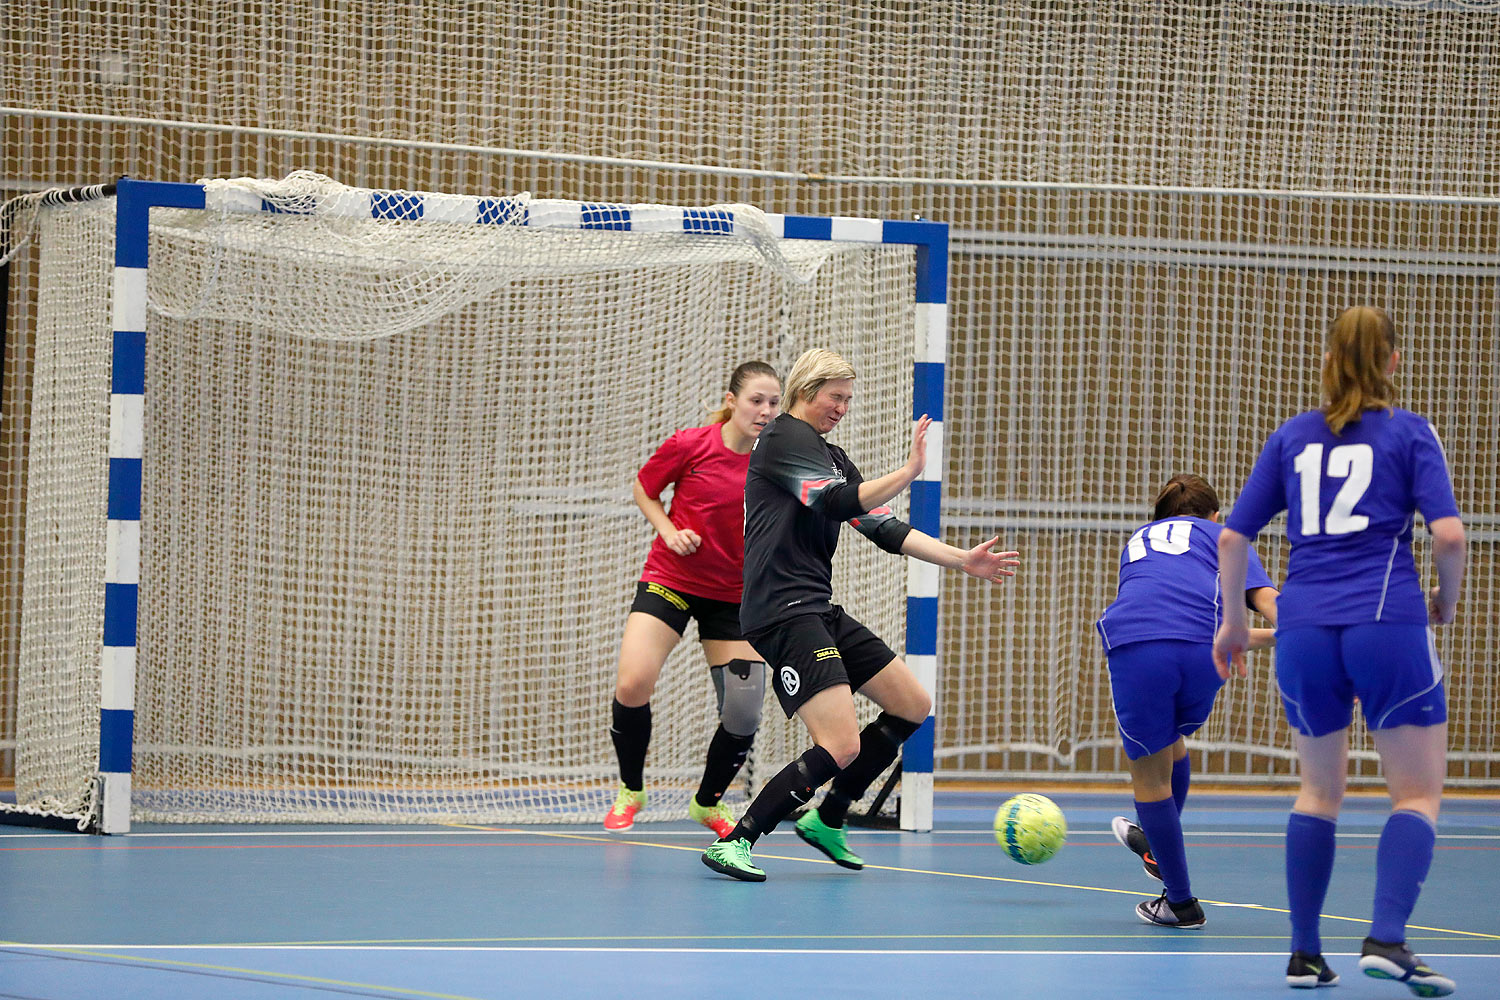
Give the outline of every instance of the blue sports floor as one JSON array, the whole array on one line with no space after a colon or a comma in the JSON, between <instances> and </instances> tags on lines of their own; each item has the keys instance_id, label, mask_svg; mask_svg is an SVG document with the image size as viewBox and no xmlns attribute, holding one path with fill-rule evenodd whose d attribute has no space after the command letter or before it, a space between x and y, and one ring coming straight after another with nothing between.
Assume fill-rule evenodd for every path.
<instances>
[{"instance_id":1,"label":"blue sports floor","mask_svg":"<svg viewBox=\"0 0 1500 1000\"><path fill-rule=\"evenodd\" d=\"M1054 793L1070 822L1069 843L1053 861L1030 869L1009 861L992 840L989 820L1005 793L940 792L931 835L855 830L850 839L868 863L863 873L836 868L783 829L761 841L755 856L770 878L763 884L736 883L701 866L698 855L712 835L687 823L641 824L622 837L591 827L144 827L125 837L104 838L0 826L0 997L51 1000L97 997L274 1000L339 996L395 998L627 997L670 998L869 997L1220 998L1303 996L1283 984L1287 939L1281 847L1288 797L1194 794L1184 818L1195 892L1207 903L1207 927L1177 932L1139 923L1132 907L1159 891L1108 831L1109 817L1129 810L1128 795ZM1445 804L1436 857L1409 934L1413 949L1459 983L1458 996L1500 998L1500 799L1451 797ZM1376 841L1387 804L1373 797L1350 797L1339 832L1340 851L1324 919L1325 954L1342 978L1337 997L1408 997L1405 987L1362 977L1354 959L1367 928Z\"/></svg>"}]
</instances>

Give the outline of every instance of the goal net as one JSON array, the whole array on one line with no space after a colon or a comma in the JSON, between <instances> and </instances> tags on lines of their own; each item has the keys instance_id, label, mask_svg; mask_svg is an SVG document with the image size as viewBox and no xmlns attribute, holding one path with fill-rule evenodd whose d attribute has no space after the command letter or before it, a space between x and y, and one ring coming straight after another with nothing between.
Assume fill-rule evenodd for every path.
<instances>
[{"instance_id":1,"label":"goal net","mask_svg":"<svg viewBox=\"0 0 1500 1000\"><path fill-rule=\"evenodd\" d=\"M652 533L629 498L635 471L674 429L702 424L737 362L763 358L784 372L803 349L821 345L845 355L859 372L859 412L833 438L868 471L900 465L909 442L915 330L912 246L779 238L773 218L741 205L695 210L388 194L343 188L313 174L277 182L207 182L208 211L158 208L150 213L135 655L132 818L141 821L593 821L607 809L617 782L607 724L620 634ZM39 323L32 386L16 768L18 808L85 816L96 807L105 580L132 552L101 515L110 503L111 361L123 290L113 274L115 201L42 210L35 226ZM716 719L712 686L692 625L660 676L647 774L653 818L684 817ZM836 585L851 611L899 649L904 638L906 566L851 536L840 549ZM804 748L805 734L768 699L750 776L764 778Z\"/></svg>"}]
</instances>

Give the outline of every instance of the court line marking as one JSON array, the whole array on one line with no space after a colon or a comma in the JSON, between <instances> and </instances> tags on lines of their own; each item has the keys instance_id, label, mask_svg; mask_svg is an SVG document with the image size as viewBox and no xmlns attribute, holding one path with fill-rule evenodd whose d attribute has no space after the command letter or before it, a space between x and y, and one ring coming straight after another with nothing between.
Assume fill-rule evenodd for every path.
<instances>
[{"instance_id":1,"label":"court line marking","mask_svg":"<svg viewBox=\"0 0 1500 1000\"><path fill-rule=\"evenodd\" d=\"M929 955L950 957L976 955L994 956L1157 957L1286 957L1284 948L1273 951L1127 950L1092 951L1072 950L1003 949L913 949L745 948L673 947L651 948L596 946L383 946L344 949L303 945L197 945L193 946L79 945L20 945L16 948L48 951L75 951L88 956L102 955L91 948L182 950L220 948L224 950L313 951L471 952L659 954L893 956ZM386 990L395 993L448 1000L476 1000L472 998L279 973L261 973L229 967L179 961L140 958L130 955L111 955L129 961L258 974L337 985ZM1423 958L1462 959L1500 959L1500 954L1423 952ZM1358 958L1359 952L1324 952L1325 956ZM0 941L0 947L12 947L11 943Z\"/></svg>"},{"instance_id":2,"label":"court line marking","mask_svg":"<svg viewBox=\"0 0 1500 1000\"><path fill-rule=\"evenodd\" d=\"M975 934L860 934L765 934L553 935L451 938L365 939L196 943L90 943L86 942L14 944L20 947L55 948L118 949L136 951L162 950L271 949L353 949L410 948L531 947L554 944L567 946L604 943L698 941L815 941L830 942L883 940L919 942L924 941L973 940L1009 941L1056 940L1057 933L1035 934L1005 933ZM1253 940L1285 942L1287 935L1195 934L1191 940ZM1070 934L1066 937L1082 940L1146 940L1126 933L1104 934ZM1353 935L1342 936L1324 935L1324 941L1360 942L1364 938ZM1455 939L1412 935L1410 941L1455 943ZM1482 952L1460 954L1491 955ZM963 953L968 949L951 949Z\"/></svg>"},{"instance_id":3,"label":"court line marking","mask_svg":"<svg viewBox=\"0 0 1500 1000\"><path fill-rule=\"evenodd\" d=\"M486 834L495 837L527 837L535 832L530 829L492 829L454 824L435 828L409 828L384 831L240 831L140 831L124 835L118 845L122 850L131 840L191 840L234 837L255 838L283 837L292 839L330 837L362 838L369 837L472 837L476 834ZM1288 832L1281 831L1183 831L1189 840L1240 837L1251 840L1281 840ZM70 840L79 836L65 831L9 831L0 827L0 845L9 840ZM996 833L988 825L972 828L946 828L931 833L945 837L988 837ZM674 831L665 829L648 834L654 837L706 838L706 832L701 829ZM1444 834L1440 831L1437 840L1500 840L1500 834ZM859 837L902 837L913 832L859 828ZM1069 829L1069 837L1113 837L1113 832L1106 829ZM1379 840L1380 832L1338 831L1338 837L1353 840ZM98 848L107 851L111 846L105 841Z\"/></svg>"},{"instance_id":4,"label":"court line marking","mask_svg":"<svg viewBox=\"0 0 1500 1000\"><path fill-rule=\"evenodd\" d=\"M1136 896L1148 899L1154 898L1159 894L1105 887L1012 878L1000 876L867 864L864 868L912 874L975 880ZM609 836L531 831L532 835L587 842L651 847L664 850L702 852L698 847L655 843ZM1487 940L1500 940L1500 934L1496 934L1411 924L1408 928ZM1262 904L1214 900L1200 897L1199 902L1210 905L1251 909L1275 913L1289 914L1289 909L1267 906ZM761 853L758 858L811 864L832 865L833 861L793 856L785 856ZM1368 917L1350 917L1324 913L1322 919L1368 924ZM453 824L464 829L507 829Z\"/></svg>"},{"instance_id":5,"label":"court line marking","mask_svg":"<svg viewBox=\"0 0 1500 1000\"><path fill-rule=\"evenodd\" d=\"M107 958L138 968L155 968L168 971L203 972L241 977L255 977L261 980L304 984L316 987L334 987L344 990L376 991L387 996L418 997L427 1000L484 1000L466 995L441 993L291 973L115 953L114 949L137 946L32 945L0 940L0 951L23 950L42 951L45 955L76 960L81 958L90 961ZM94 950L101 947L112 951Z\"/></svg>"},{"instance_id":6,"label":"court line marking","mask_svg":"<svg viewBox=\"0 0 1500 1000\"><path fill-rule=\"evenodd\" d=\"M197 838L202 837L306 837L395 836L399 837L432 836L523 836L597 844L618 844L670 850L698 852L700 847L658 843L620 837L570 833L550 830L520 829L469 824L446 824L440 829L389 831L254 831L243 833L219 831L187 833L165 832L145 832L129 835L135 837ZM1153 898L1155 894L1137 891L987 875L866 864L866 868L912 874L959 878ZM1412 929L1490 940L1500 940L1500 935L1411 924ZM1203 903L1216 906L1251 909L1288 914L1286 909L1259 904L1202 899ZM828 860L761 853L761 858L799 863L831 865ZM692 837L701 844L706 834L695 832L662 831L651 836ZM1218 832L1201 836L1280 837L1282 833L1253 834ZM1323 913L1325 919L1364 923L1366 919ZM1450 835L1450 839L1500 839L1483 835ZM1341 836L1378 838L1379 834L1350 834ZM127 844L95 849L128 850ZM19 837L37 836L56 837L46 833L15 835ZM860 831L898 835L902 831ZM59 849L92 849L86 846ZM1078 831L1077 836L1095 835ZM974 833L986 833L990 830L975 830ZM942 831L946 834L966 831Z\"/></svg>"},{"instance_id":7,"label":"court line marking","mask_svg":"<svg viewBox=\"0 0 1500 1000\"><path fill-rule=\"evenodd\" d=\"M430 827L381 830L310 831L306 830L188 831L149 831L133 832L123 837L117 846L102 841L94 849L125 849L131 840L154 838L159 839L264 838L281 837L291 839L336 838L375 838L456 837L484 835L512 837L543 834L535 829L495 828L450 824L436 828ZM1184 834L1191 839L1232 838L1259 839L1283 839L1286 831L1189 831ZM0 846L8 840L35 839L72 839L79 836L68 832L46 831L8 832L0 826ZM945 836L965 835L992 836L993 830L988 827L946 828L931 834ZM706 839L707 830L664 830L648 833L654 837ZM1463 840L1500 841L1500 834L1459 834L1438 832L1437 840ZM913 833L909 831L858 828L859 836L895 838ZM1111 830L1076 829L1069 831L1070 836L1111 838ZM1380 832L1339 832L1338 838L1378 840ZM609 842L624 842L611 835ZM552 830L547 833L565 832Z\"/></svg>"}]
</instances>

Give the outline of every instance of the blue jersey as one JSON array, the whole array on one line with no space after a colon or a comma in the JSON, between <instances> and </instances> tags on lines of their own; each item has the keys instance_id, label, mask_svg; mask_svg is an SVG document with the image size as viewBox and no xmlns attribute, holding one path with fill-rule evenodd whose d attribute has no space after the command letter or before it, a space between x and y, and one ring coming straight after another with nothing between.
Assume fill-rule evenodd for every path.
<instances>
[{"instance_id":1,"label":"blue jersey","mask_svg":"<svg viewBox=\"0 0 1500 1000\"><path fill-rule=\"evenodd\" d=\"M1211 643L1222 619L1217 543L1224 526L1203 518L1179 516L1148 523L1133 534L1121 555L1117 596L1095 625L1107 650L1132 642L1151 640L1177 640ZM1245 591L1274 586L1252 548Z\"/></svg>"},{"instance_id":2,"label":"blue jersey","mask_svg":"<svg viewBox=\"0 0 1500 1000\"><path fill-rule=\"evenodd\" d=\"M1427 623L1427 605L1411 550L1414 511L1419 510L1427 521L1459 515L1441 442L1426 419L1403 409L1366 411L1334 436L1320 411L1308 411L1285 422L1268 440L1227 521L1227 526L1251 539L1280 511L1288 510L1287 529L1292 548L1278 619L1278 629L1385 622L1407 624Z\"/></svg>"}]
</instances>

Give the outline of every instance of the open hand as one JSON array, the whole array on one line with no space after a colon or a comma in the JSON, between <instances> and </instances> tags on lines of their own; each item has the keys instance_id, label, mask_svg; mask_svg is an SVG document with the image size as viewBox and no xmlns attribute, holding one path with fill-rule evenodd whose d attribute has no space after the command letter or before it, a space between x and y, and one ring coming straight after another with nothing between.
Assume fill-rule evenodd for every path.
<instances>
[{"instance_id":1,"label":"open hand","mask_svg":"<svg viewBox=\"0 0 1500 1000\"><path fill-rule=\"evenodd\" d=\"M926 435L933 421L928 415L924 414L915 422L912 435L912 442L907 465L907 470L913 480L919 476L925 467L926 457Z\"/></svg>"},{"instance_id":2,"label":"open hand","mask_svg":"<svg viewBox=\"0 0 1500 1000\"><path fill-rule=\"evenodd\" d=\"M993 552L991 548L999 543L999 537L996 536L969 550L965 555L960 567L966 574L998 584L1003 578L1015 576L1014 567L1019 566L1019 553L1015 551Z\"/></svg>"}]
</instances>

